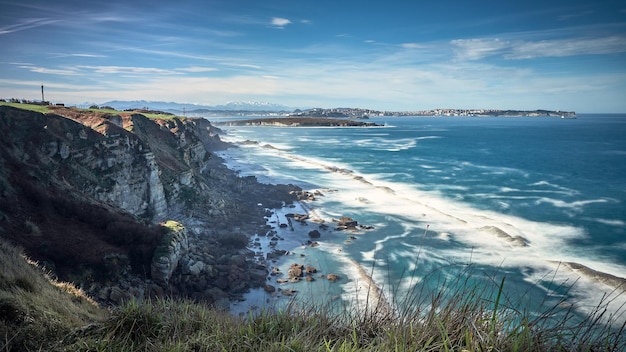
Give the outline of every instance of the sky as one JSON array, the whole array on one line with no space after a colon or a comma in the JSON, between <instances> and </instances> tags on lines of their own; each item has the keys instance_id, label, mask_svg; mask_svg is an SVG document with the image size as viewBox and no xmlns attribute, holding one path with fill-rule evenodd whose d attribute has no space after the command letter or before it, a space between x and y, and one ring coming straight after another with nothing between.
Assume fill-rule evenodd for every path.
<instances>
[{"instance_id":1,"label":"sky","mask_svg":"<svg viewBox=\"0 0 626 352\"><path fill-rule=\"evenodd\" d=\"M45 99L54 103L79 104L90 102L98 104L113 100L144 100L210 105L249 101L267 102L297 108L355 107L391 111L411 111L441 108L478 109L560 110L593 113L626 113L626 5L625 1L581 0L526 1L374 0L179 0L175 1L115 0L102 1L84 0L0 0L0 98L41 99L41 85L45 85Z\"/></svg>"}]
</instances>

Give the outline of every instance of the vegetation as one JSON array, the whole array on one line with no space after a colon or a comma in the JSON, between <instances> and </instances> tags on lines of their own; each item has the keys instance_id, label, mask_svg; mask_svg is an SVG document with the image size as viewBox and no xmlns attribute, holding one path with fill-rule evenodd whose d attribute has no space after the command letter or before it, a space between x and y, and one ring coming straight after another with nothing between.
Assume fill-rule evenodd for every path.
<instances>
[{"instance_id":1,"label":"vegetation","mask_svg":"<svg viewBox=\"0 0 626 352\"><path fill-rule=\"evenodd\" d=\"M112 115L126 114L139 113L151 119L171 119L176 117L180 117L170 113L148 110L139 110L119 111L107 106L98 107L94 105L87 108L79 108L75 107L67 108L82 112L88 112L102 114L114 114ZM48 113L53 112L57 109L61 109L65 107L26 101L22 101L15 99L8 102L0 100L0 106L9 106L26 110L34 111L42 113Z\"/></svg>"},{"instance_id":2,"label":"vegetation","mask_svg":"<svg viewBox=\"0 0 626 352\"><path fill-rule=\"evenodd\" d=\"M583 319L573 324L572 311L557 312L558 305L537 316L532 316L506 306L503 278L489 289L460 285L446 296L443 291L411 297L412 309L392 312L386 304L372 304L360 310L346 308L338 312L328 307L300 306L293 303L278 311L262 311L242 317L236 317L201 304L183 300L161 299L129 302L114 311L100 309L71 284L56 282L23 256L20 251L0 240L0 264L3 268L0 279L0 351L42 350L59 351L623 351L626 347L624 327L604 325L605 312L602 305Z\"/></svg>"},{"instance_id":3,"label":"vegetation","mask_svg":"<svg viewBox=\"0 0 626 352\"><path fill-rule=\"evenodd\" d=\"M23 109L43 113L47 113L51 112L50 106L46 105L36 104L23 103L14 101L9 102L5 102L0 100L0 106L11 106L11 107Z\"/></svg>"},{"instance_id":4,"label":"vegetation","mask_svg":"<svg viewBox=\"0 0 626 352\"><path fill-rule=\"evenodd\" d=\"M59 282L54 280L35 263L26 258L20 250L0 239L0 309L0 351L47 350L59 345L68 334L95 322L102 323L110 313L100 308L80 290L68 283Z\"/></svg>"}]
</instances>

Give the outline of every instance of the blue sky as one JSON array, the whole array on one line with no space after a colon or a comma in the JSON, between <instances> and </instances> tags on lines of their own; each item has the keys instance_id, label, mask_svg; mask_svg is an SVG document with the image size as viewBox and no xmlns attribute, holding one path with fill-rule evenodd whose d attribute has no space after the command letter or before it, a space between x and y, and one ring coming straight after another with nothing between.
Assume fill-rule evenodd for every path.
<instances>
[{"instance_id":1,"label":"blue sky","mask_svg":"<svg viewBox=\"0 0 626 352\"><path fill-rule=\"evenodd\" d=\"M215 105L235 101L260 101L296 107L357 107L397 111L443 108L545 109L585 112L626 112L626 3L622 1L561 0L487 1L412 0L398 1L309 0L271 1L250 0L106 1L78 0L0 0L0 98L40 99L40 85L46 85L46 100L75 104L115 100L148 100Z\"/></svg>"}]
</instances>

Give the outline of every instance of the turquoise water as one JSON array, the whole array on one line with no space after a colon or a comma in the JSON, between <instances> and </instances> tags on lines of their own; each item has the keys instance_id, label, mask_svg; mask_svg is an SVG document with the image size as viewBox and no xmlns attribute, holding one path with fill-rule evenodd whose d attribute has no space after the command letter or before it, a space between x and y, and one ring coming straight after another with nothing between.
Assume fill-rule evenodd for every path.
<instances>
[{"instance_id":1,"label":"turquoise water","mask_svg":"<svg viewBox=\"0 0 626 352\"><path fill-rule=\"evenodd\" d=\"M230 141L258 141L226 152L223 156L244 175L255 175L262 182L296 184L307 190L318 190L325 195L305 204L312 216L330 225L319 240L319 248L300 247L315 223L280 232L296 254L275 263L285 272L291 262L315 265L320 271L337 273L343 278L337 284L320 279L313 283L286 284L301 292L297 296L347 304L367 299L367 276L371 276L390 302L401 305L409 292L441 289L443 279L449 283L468 274L472 282L488 285L498 284L505 275L508 304L540 311L542 305L563 301L585 311L596 305L607 292L614 299L611 308L615 309L626 300L616 294L614 285L601 282L584 272L572 270L561 263L576 262L602 273L626 278L626 115L589 115L571 119L547 118L484 118L426 117L374 118L370 120L387 126L379 128L328 128L228 127L224 139ZM348 215L361 223L375 228L356 232L334 231L333 220Z\"/></svg>"}]
</instances>

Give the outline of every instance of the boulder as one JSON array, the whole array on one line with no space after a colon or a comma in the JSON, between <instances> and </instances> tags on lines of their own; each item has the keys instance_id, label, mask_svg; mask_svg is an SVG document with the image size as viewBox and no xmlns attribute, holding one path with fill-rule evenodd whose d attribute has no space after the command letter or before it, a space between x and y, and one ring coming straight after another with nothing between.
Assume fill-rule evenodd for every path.
<instances>
[{"instance_id":1,"label":"boulder","mask_svg":"<svg viewBox=\"0 0 626 352\"><path fill-rule=\"evenodd\" d=\"M327 277L326 278L330 281L334 282L339 280L341 278L338 275L334 274L329 274L325 276Z\"/></svg>"},{"instance_id":2,"label":"boulder","mask_svg":"<svg viewBox=\"0 0 626 352\"><path fill-rule=\"evenodd\" d=\"M286 296L291 296L297 292L296 290L292 289L283 289L285 290L281 290L281 293Z\"/></svg>"},{"instance_id":3,"label":"boulder","mask_svg":"<svg viewBox=\"0 0 626 352\"><path fill-rule=\"evenodd\" d=\"M317 269L314 267L307 265L305 269L305 272L308 274L312 274L317 272Z\"/></svg>"},{"instance_id":4,"label":"boulder","mask_svg":"<svg viewBox=\"0 0 626 352\"><path fill-rule=\"evenodd\" d=\"M349 217L343 217L339 219L338 223L338 227L343 228L353 228L358 226L358 222L355 220Z\"/></svg>"},{"instance_id":5,"label":"boulder","mask_svg":"<svg viewBox=\"0 0 626 352\"><path fill-rule=\"evenodd\" d=\"M298 277L298 278L303 276L303 272L304 266L300 264L292 264L288 272L288 276L290 279Z\"/></svg>"},{"instance_id":6,"label":"boulder","mask_svg":"<svg viewBox=\"0 0 626 352\"><path fill-rule=\"evenodd\" d=\"M319 238L321 237L321 233L317 230L313 230L308 233L309 237L314 238Z\"/></svg>"},{"instance_id":7,"label":"boulder","mask_svg":"<svg viewBox=\"0 0 626 352\"><path fill-rule=\"evenodd\" d=\"M202 261L196 261L198 262L190 263L188 270L190 275L196 276L199 275L202 271L204 269L205 265Z\"/></svg>"}]
</instances>

